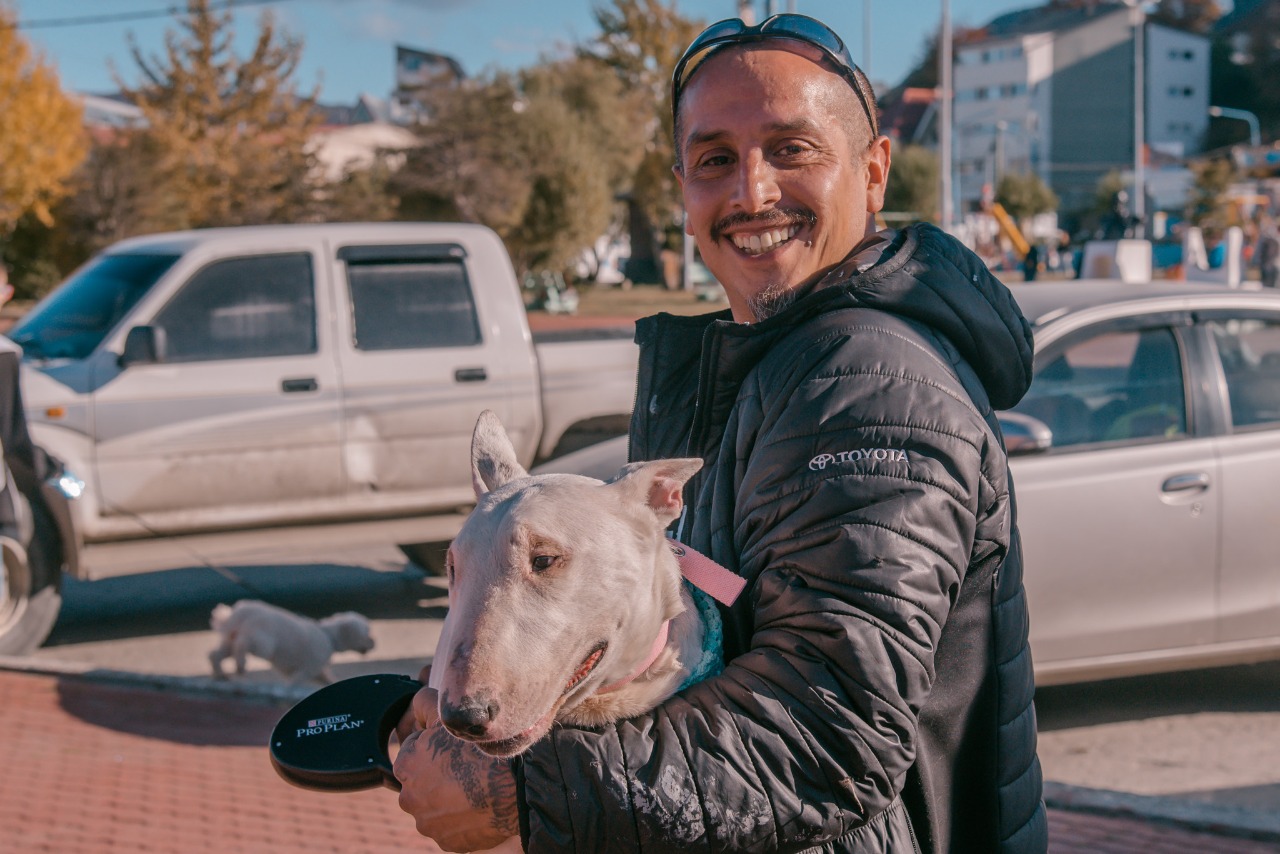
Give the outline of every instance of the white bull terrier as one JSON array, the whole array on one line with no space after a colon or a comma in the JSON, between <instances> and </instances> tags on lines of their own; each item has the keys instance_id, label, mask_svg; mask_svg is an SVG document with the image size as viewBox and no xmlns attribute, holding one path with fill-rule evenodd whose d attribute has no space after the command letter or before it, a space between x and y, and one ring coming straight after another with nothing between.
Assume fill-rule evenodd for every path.
<instances>
[{"instance_id":1,"label":"white bull terrier","mask_svg":"<svg viewBox=\"0 0 1280 854\"><path fill-rule=\"evenodd\" d=\"M495 757L516 756L547 733L555 721L592 727L647 711L686 685L719 671L722 628L716 605L681 581L683 577L726 604L740 593L745 580L666 539L665 528L681 514L683 486L703 465L700 459L673 459L627 465L609 482L571 474L529 475L521 466L497 416L485 410L473 433L472 464L477 504L448 551L449 605L429 682L438 691L440 719L449 732Z\"/></svg>"}]
</instances>

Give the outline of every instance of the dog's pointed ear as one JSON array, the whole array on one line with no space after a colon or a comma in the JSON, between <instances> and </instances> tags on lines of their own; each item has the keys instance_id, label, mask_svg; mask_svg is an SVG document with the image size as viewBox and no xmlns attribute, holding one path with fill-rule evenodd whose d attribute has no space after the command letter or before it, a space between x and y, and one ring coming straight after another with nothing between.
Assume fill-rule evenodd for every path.
<instances>
[{"instance_id":1,"label":"dog's pointed ear","mask_svg":"<svg viewBox=\"0 0 1280 854\"><path fill-rule=\"evenodd\" d=\"M524 468L520 465L509 437L496 414L489 410L483 410L473 431L472 450L472 484L477 498L510 481L528 476Z\"/></svg>"},{"instance_id":2,"label":"dog's pointed ear","mask_svg":"<svg viewBox=\"0 0 1280 854\"><path fill-rule=\"evenodd\" d=\"M683 507L682 491L684 486L703 465L703 460L696 458L679 458L628 464L609 484L627 492L632 499L649 507L665 527L679 517Z\"/></svg>"}]
</instances>

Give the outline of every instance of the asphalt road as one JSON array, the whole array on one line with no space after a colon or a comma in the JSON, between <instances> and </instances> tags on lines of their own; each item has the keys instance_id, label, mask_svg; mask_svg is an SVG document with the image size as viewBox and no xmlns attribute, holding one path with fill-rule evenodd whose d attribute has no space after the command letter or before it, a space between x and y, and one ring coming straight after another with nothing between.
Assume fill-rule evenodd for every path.
<instances>
[{"instance_id":1,"label":"asphalt road","mask_svg":"<svg viewBox=\"0 0 1280 854\"><path fill-rule=\"evenodd\" d=\"M256 597L316 618L340 610L357 610L371 618L377 647L366 657L344 652L333 660L338 678L370 672L415 673L431 657L445 612L447 591L442 581L411 565L393 545L336 547L301 537L281 544L290 560L242 565L187 566L154 573L65 584L63 612L47 644L31 657L35 665L87 666L147 674L197 677L209 674L207 652L215 646L208 615L216 603ZM1047 780L1072 786L1280 817L1280 665L1272 664L1044 688L1037 693L1041 758ZM278 681L262 662L252 662L248 681L263 683Z\"/></svg>"}]
</instances>

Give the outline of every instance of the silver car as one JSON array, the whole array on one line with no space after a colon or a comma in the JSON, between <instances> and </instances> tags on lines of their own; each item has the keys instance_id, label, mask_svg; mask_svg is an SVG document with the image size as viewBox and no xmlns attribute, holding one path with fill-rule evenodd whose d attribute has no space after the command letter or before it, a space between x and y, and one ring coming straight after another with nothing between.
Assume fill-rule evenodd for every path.
<instances>
[{"instance_id":1,"label":"silver car","mask_svg":"<svg viewBox=\"0 0 1280 854\"><path fill-rule=\"evenodd\" d=\"M1030 392L1014 410L1000 414L1012 465L1025 556L1025 581L1030 604L1030 635L1038 683L1043 685L1280 658L1280 292L1165 283L1131 286L1097 280L1014 285L1013 292L1035 332L1036 368ZM596 445L547 466L609 478L626 460L625 438Z\"/></svg>"},{"instance_id":2,"label":"silver car","mask_svg":"<svg viewBox=\"0 0 1280 854\"><path fill-rule=\"evenodd\" d=\"M1280 390L1280 293L1170 284L1122 286L1106 282L1062 282L1015 287L1016 298L1036 331L1036 367L1031 390L1006 422L1024 548L1033 653L1040 685L1280 657Z\"/></svg>"}]
</instances>

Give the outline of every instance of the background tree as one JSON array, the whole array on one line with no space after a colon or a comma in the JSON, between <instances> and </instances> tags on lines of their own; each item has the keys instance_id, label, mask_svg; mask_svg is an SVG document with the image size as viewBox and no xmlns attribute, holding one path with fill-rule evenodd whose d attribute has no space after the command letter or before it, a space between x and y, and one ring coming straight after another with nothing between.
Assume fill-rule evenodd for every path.
<instances>
[{"instance_id":1,"label":"background tree","mask_svg":"<svg viewBox=\"0 0 1280 854\"><path fill-rule=\"evenodd\" d=\"M52 223L51 206L68 191L68 180L84 156L86 144L82 128L82 112L78 104L63 93L56 72L31 50L30 45L18 33L14 16L5 6L0 5L0 97L0 241L10 234L23 216L28 214L47 225Z\"/></svg>"},{"instance_id":2,"label":"background tree","mask_svg":"<svg viewBox=\"0 0 1280 854\"><path fill-rule=\"evenodd\" d=\"M1153 22L1201 34L1207 34L1224 13L1221 5L1215 0L1159 0L1148 19Z\"/></svg>"},{"instance_id":3,"label":"background tree","mask_svg":"<svg viewBox=\"0 0 1280 854\"><path fill-rule=\"evenodd\" d=\"M179 18L179 30L166 32L164 55L145 56L132 37L129 46L144 82L133 88L116 79L126 97L141 109L146 124L142 132L158 154L158 176L172 187L184 204L170 228L279 222L307 218L312 205L314 162L307 149L308 139L319 122L314 93L299 95L293 79L303 44L279 30L270 11L262 14L254 47L248 58L241 59L232 52L233 33L231 13L214 14L207 0L189 0L185 15Z\"/></svg>"},{"instance_id":4,"label":"background tree","mask_svg":"<svg viewBox=\"0 0 1280 854\"><path fill-rule=\"evenodd\" d=\"M939 165L936 152L919 145L904 145L893 152L892 162L886 194L884 211L888 214L910 214L913 220L937 221L939 186Z\"/></svg>"},{"instance_id":5,"label":"background tree","mask_svg":"<svg viewBox=\"0 0 1280 854\"><path fill-rule=\"evenodd\" d=\"M1234 210L1228 201L1227 193L1234 176L1234 167L1227 158L1216 158L1193 165L1194 183L1187 203L1186 216L1189 223L1202 229L1206 244L1211 244L1222 237L1229 226L1235 223Z\"/></svg>"},{"instance_id":6,"label":"background tree","mask_svg":"<svg viewBox=\"0 0 1280 854\"><path fill-rule=\"evenodd\" d=\"M659 237L672 225L681 225L683 207L677 185L671 172L674 156L670 92L671 76L681 53L704 26L702 21L683 17L676 9L675 2L665 3L660 0L612 0L611 6L596 7L595 16L602 34L583 49L586 54L601 59L616 73L627 91L645 94L651 108L635 129L645 142L645 151L633 174L630 190L631 277L639 281L662 281L655 260Z\"/></svg>"},{"instance_id":7,"label":"background tree","mask_svg":"<svg viewBox=\"0 0 1280 854\"><path fill-rule=\"evenodd\" d=\"M515 75L498 72L451 87L440 87L425 96L430 118L417 128L422 145L408 152L406 164L392 183L401 197L401 215L465 220L486 224L502 236L519 271L546 268L564 272L578 254L611 228L618 195L628 189L646 140L633 132L638 116L642 115L642 94L626 92L619 77L598 59L582 56L545 61Z\"/></svg>"},{"instance_id":8,"label":"background tree","mask_svg":"<svg viewBox=\"0 0 1280 854\"><path fill-rule=\"evenodd\" d=\"M1019 220L1029 219L1039 214L1057 210L1060 200L1036 173L1019 174L1015 173L1007 173L1001 177L996 188L995 199L1010 215Z\"/></svg>"}]
</instances>

